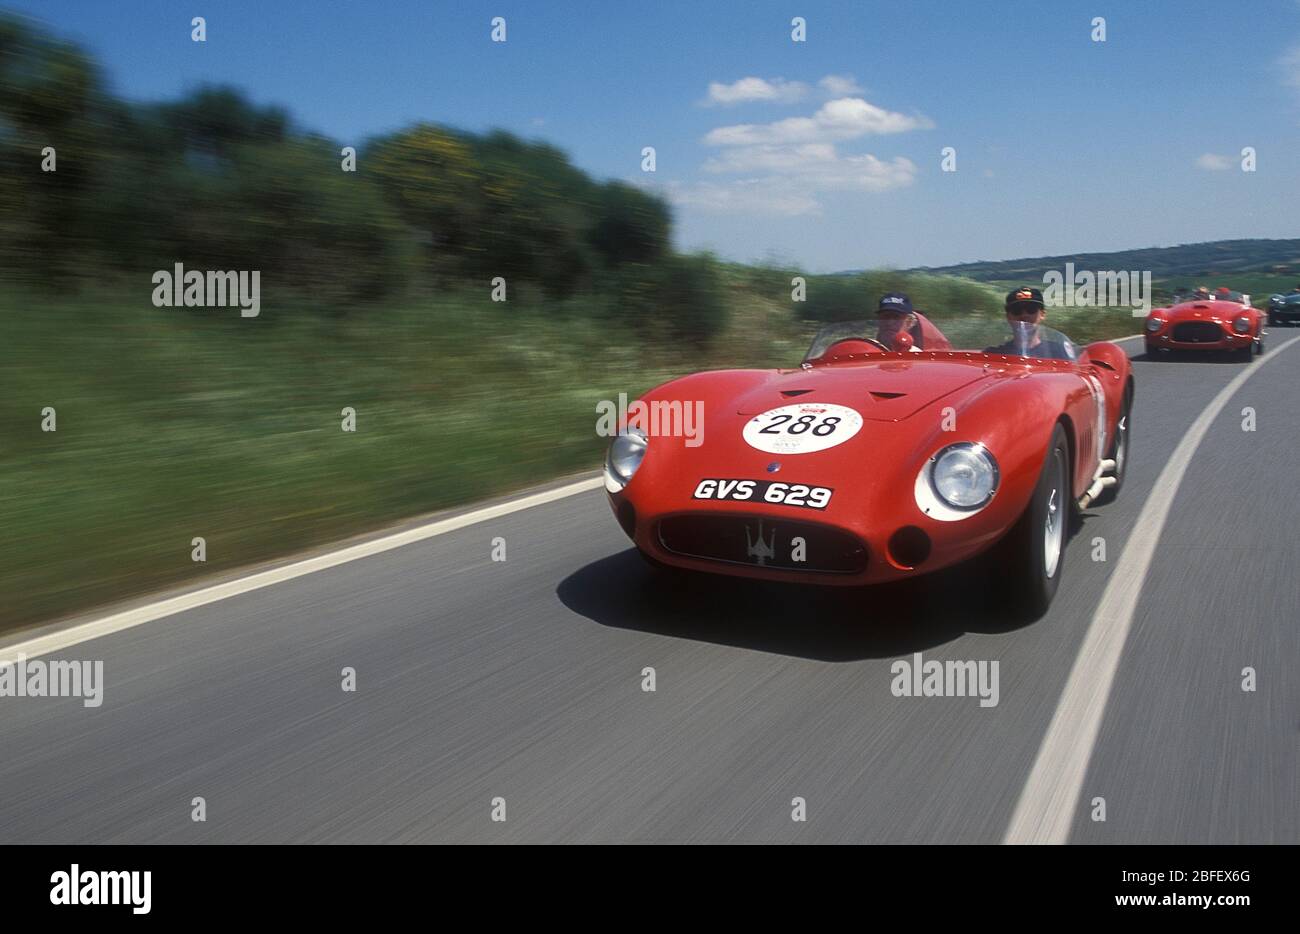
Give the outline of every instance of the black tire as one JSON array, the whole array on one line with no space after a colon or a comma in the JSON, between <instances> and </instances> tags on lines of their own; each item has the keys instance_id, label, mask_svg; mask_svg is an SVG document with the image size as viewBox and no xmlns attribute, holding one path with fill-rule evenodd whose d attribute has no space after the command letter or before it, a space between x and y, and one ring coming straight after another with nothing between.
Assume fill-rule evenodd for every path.
<instances>
[{"instance_id":1,"label":"black tire","mask_svg":"<svg viewBox=\"0 0 1300 934\"><path fill-rule=\"evenodd\" d=\"M1045 613L1052 602L1062 577L1065 547L1073 510L1070 480L1070 455L1064 427L1057 423L1051 437L1035 489L1023 514L998 547L995 559L1002 575L1003 591L1008 606L1012 611L1029 619L1037 619Z\"/></svg>"},{"instance_id":2,"label":"black tire","mask_svg":"<svg viewBox=\"0 0 1300 934\"><path fill-rule=\"evenodd\" d=\"M1250 362L1254 354L1254 341L1244 347L1232 352L1232 358L1240 362Z\"/></svg>"},{"instance_id":3,"label":"black tire","mask_svg":"<svg viewBox=\"0 0 1300 934\"><path fill-rule=\"evenodd\" d=\"M1116 499L1123 485L1129 458L1129 444L1131 440L1131 416L1133 389L1131 384L1126 387L1116 432L1115 432L1106 458L1116 460L1116 468L1113 474L1117 482L1113 485L1105 488L1095 501L1096 505L1105 505Z\"/></svg>"}]
</instances>

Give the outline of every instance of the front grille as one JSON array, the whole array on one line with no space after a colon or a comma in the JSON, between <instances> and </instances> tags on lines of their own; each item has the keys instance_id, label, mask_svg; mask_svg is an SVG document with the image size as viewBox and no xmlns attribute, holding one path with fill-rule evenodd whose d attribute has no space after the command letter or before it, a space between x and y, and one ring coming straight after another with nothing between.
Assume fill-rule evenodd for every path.
<instances>
[{"instance_id":1,"label":"front grille","mask_svg":"<svg viewBox=\"0 0 1300 934\"><path fill-rule=\"evenodd\" d=\"M1221 341L1224 337L1224 330L1218 323L1204 321L1178 323L1173 327L1172 338L1175 342L1192 343L1208 343Z\"/></svg>"},{"instance_id":2,"label":"front grille","mask_svg":"<svg viewBox=\"0 0 1300 934\"><path fill-rule=\"evenodd\" d=\"M809 522L731 515L685 515L665 518L658 523L659 540L666 550L680 555L718 562L810 572L849 574L865 571L868 558L866 546L855 535L836 528ZM796 538L803 538L803 561L796 560Z\"/></svg>"}]
</instances>

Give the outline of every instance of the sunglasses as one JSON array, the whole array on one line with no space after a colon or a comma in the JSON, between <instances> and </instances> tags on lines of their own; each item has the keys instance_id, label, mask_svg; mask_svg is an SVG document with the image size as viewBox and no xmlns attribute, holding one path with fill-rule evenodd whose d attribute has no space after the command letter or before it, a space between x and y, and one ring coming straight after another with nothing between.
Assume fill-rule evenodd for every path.
<instances>
[{"instance_id":1,"label":"sunglasses","mask_svg":"<svg viewBox=\"0 0 1300 934\"><path fill-rule=\"evenodd\" d=\"M1006 312L1009 316L1018 317L1036 317L1042 308L1036 304L1020 303L1009 307Z\"/></svg>"}]
</instances>

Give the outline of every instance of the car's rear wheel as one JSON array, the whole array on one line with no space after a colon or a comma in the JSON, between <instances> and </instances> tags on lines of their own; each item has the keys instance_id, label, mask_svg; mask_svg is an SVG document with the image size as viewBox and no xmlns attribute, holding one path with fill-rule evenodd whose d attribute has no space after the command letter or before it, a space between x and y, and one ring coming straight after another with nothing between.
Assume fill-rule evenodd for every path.
<instances>
[{"instance_id":1,"label":"car's rear wheel","mask_svg":"<svg viewBox=\"0 0 1300 934\"><path fill-rule=\"evenodd\" d=\"M1099 505L1103 505L1116 499L1123 485L1128 459L1131 428L1132 388L1130 384L1125 391L1119 418L1107 457L1115 461L1115 467L1112 476L1116 479L1116 483L1105 488L1095 501Z\"/></svg>"},{"instance_id":2,"label":"car's rear wheel","mask_svg":"<svg viewBox=\"0 0 1300 934\"><path fill-rule=\"evenodd\" d=\"M1065 544L1071 517L1070 456L1064 428L1058 423L1054 429L1036 487L1023 514L1001 544L996 559L1005 575L1006 595L1010 604L1030 618L1037 618L1044 614L1053 600L1061 579Z\"/></svg>"}]
</instances>

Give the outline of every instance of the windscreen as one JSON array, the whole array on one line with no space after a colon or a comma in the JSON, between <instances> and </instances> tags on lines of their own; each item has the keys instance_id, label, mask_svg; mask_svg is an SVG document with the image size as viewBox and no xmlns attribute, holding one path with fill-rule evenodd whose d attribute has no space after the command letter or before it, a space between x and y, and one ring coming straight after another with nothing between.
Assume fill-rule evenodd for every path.
<instances>
[{"instance_id":1,"label":"windscreen","mask_svg":"<svg viewBox=\"0 0 1300 934\"><path fill-rule=\"evenodd\" d=\"M970 316L960 318L929 320L951 347L939 348L945 350L993 353L1004 355L1047 359L1078 360L1078 349L1066 335L1046 325L984 316ZM900 329L894 320L881 319L838 322L823 326L815 335L804 362L817 360L829 354L833 357L835 345L843 341L873 341L887 350L893 350L893 338ZM925 351L923 338L913 342L912 351Z\"/></svg>"}]
</instances>

